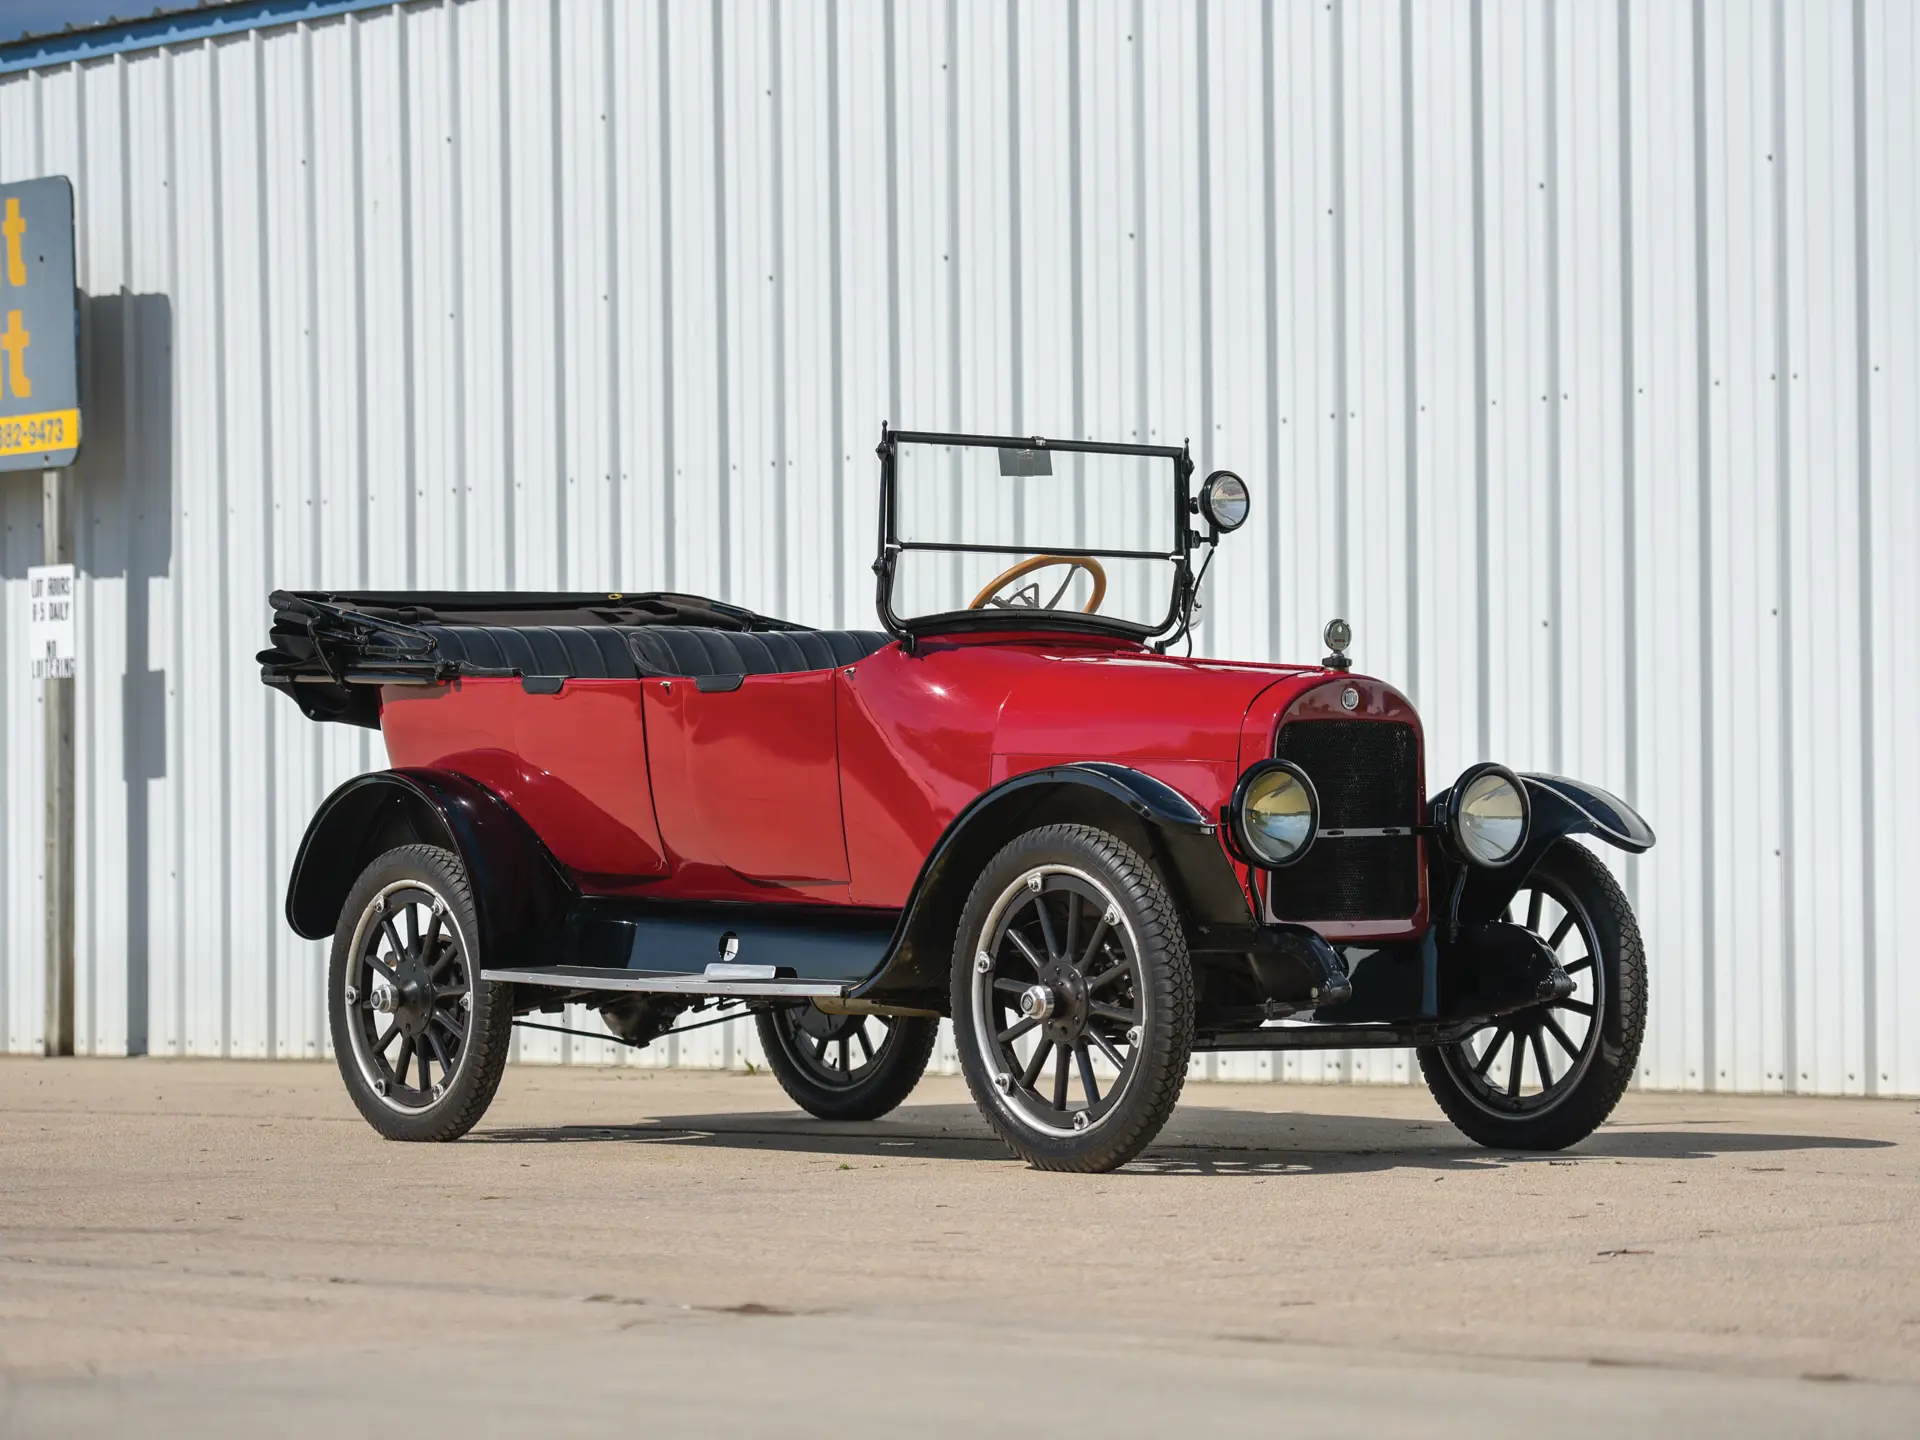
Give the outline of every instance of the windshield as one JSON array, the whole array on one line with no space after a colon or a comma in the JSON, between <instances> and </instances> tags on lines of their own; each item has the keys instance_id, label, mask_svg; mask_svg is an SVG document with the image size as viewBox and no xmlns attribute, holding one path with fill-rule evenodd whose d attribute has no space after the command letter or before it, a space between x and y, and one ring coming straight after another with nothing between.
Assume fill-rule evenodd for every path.
<instances>
[{"instance_id":1,"label":"windshield","mask_svg":"<svg viewBox=\"0 0 1920 1440\"><path fill-rule=\"evenodd\" d=\"M1172 624L1185 560L1183 459L1177 450L1066 448L1047 443L900 436L894 442L888 544L894 557L888 601L893 617L909 627L932 617L960 615L974 625L996 620L1062 619L1146 636Z\"/></svg>"}]
</instances>

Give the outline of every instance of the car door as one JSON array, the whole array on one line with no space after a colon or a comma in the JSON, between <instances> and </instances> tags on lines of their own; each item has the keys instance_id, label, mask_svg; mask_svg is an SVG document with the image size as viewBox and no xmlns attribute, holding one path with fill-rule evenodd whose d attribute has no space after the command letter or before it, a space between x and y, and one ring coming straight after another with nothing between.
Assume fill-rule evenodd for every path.
<instances>
[{"instance_id":1,"label":"car door","mask_svg":"<svg viewBox=\"0 0 1920 1440\"><path fill-rule=\"evenodd\" d=\"M834 670L647 680L643 686L649 768L662 838L681 875L695 888L726 890L729 875L759 886L845 886L848 875L836 752Z\"/></svg>"}]
</instances>

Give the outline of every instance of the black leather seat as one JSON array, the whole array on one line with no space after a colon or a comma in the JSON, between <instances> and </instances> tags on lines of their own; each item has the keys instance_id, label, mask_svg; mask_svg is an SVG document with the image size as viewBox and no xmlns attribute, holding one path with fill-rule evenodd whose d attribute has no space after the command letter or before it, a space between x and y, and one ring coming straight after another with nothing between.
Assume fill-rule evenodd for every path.
<instances>
[{"instance_id":1,"label":"black leather seat","mask_svg":"<svg viewBox=\"0 0 1920 1440\"><path fill-rule=\"evenodd\" d=\"M848 631L735 632L699 627L590 625L564 626L429 625L422 628L435 639L441 657L482 667L517 670L524 676L627 679L643 676L700 678L806 672L853 664L889 643L884 632Z\"/></svg>"},{"instance_id":2,"label":"black leather seat","mask_svg":"<svg viewBox=\"0 0 1920 1440\"><path fill-rule=\"evenodd\" d=\"M699 678L792 673L823 670L856 663L891 642L885 632L836 630L735 632L704 628L660 626L625 630L635 669L643 676Z\"/></svg>"},{"instance_id":3,"label":"black leather seat","mask_svg":"<svg viewBox=\"0 0 1920 1440\"><path fill-rule=\"evenodd\" d=\"M518 669L523 675L574 678L634 678L637 672L626 640L631 628L610 625L564 626L429 625L422 628L436 640L441 657L485 667Z\"/></svg>"}]
</instances>

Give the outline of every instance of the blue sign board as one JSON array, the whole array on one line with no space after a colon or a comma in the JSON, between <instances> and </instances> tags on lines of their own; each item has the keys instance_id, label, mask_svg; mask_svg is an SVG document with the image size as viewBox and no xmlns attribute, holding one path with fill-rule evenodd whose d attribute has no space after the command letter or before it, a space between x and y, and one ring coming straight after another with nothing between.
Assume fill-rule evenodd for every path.
<instances>
[{"instance_id":1,"label":"blue sign board","mask_svg":"<svg viewBox=\"0 0 1920 1440\"><path fill-rule=\"evenodd\" d=\"M76 457L80 446L80 419L73 191L65 176L0 185L0 471L68 467Z\"/></svg>"}]
</instances>

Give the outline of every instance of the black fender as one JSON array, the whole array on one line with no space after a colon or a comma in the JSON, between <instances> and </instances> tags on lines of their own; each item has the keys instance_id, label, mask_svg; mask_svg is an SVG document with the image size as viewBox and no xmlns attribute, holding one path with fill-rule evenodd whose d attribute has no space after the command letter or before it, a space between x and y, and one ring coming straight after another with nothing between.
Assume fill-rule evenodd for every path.
<instances>
[{"instance_id":1,"label":"black fender","mask_svg":"<svg viewBox=\"0 0 1920 1440\"><path fill-rule=\"evenodd\" d=\"M1430 892L1438 903L1451 896L1446 913L1454 923L1471 924L1501 920L1508 905L1550 847L1567 836L1588 834L1628 853L1640 854L1653 846L1656 836L1645 820L1628 804L1601 787L1558 776L1530 773L1520 775L1531 808L1528 832L1517 855L1508 864L1495 868L1476 867L1453 859L1439 843L1429 845L1432 869ZM1450 789L1435 797L1435 805L1450 796Z\"/></svg>"},{"instance_id":2,"label":"black fender","mask_svg":"<svg viewBox=\"0 0 1920 1440\"><path fill-rule=\"evenodd\" d=\"M311 821L295 859L287 890L285 914L295 933L317 940L333 933L349 891L369 863L390 848L411 843L439 844L458 854L471 887L488 965L530 958L526 953L563 921L574 889L528 825L500 797L471 779L449 771L411 768L371 772L346 781L325 800Z\"/></svg>"},{"instance_id":3,"label":"black fender","mask_svg":"<svg viewBox=\"0 0 1920 1440\"><path fill-rule=\"evenodd\" d=\"M1253 917L1213 821L1175 788L1136 769L1108 762L1082 762L1025 772L981 793L952 820L923 863L879 970L854 993L857 998L914 1003L945 1011L954 937L962 909L980 871L1005 844L1022 832L1050 823L1077 822L1102 825L1136 844L1142 843L1194 929L1245 933Z\"/></svg>"}]
</instances>

